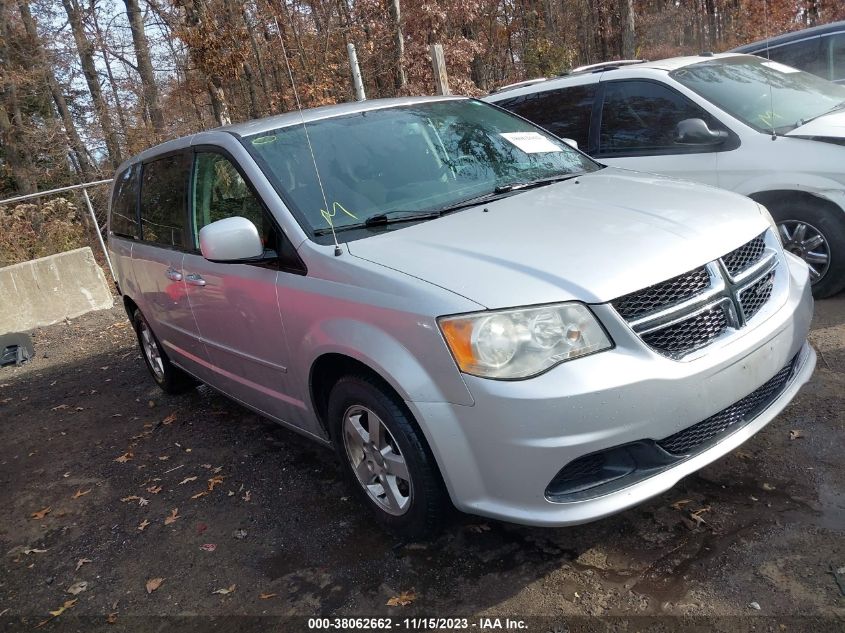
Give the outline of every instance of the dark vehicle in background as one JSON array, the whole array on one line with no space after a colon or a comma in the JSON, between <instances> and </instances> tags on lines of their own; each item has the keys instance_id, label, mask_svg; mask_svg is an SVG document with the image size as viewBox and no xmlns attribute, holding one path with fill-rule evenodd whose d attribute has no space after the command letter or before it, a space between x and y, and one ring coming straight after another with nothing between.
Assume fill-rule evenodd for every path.
<instances>
[{"instance_id":1,"label":"dark vehicle in background","mask_svg":"<svg viewBox=\"0 0 845 633\"><path fill-rule=\"evenodd\" d=\"M845 21L837 22L784 34L735 48L732 52L758 55L816 75L834 82L845 84Z\"/></svg>"}]
</instances>

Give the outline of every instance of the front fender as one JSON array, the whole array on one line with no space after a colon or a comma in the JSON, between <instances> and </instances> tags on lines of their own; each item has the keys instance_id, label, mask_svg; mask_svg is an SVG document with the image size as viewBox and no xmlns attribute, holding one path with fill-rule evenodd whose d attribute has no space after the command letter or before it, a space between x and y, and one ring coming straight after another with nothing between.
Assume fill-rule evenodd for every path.
<instances>
[{"instance_id":1,"label":"front fender","mask_svg":"<svg viewBox=\"0 0 845 633\"><path fill-rule=\"evenodd\" d=\"M472 397L457 368L433 319L429 322L419 320L409 334L410 346L402 343L384 330L366 322L345 318L335 318L315 323L302 339L299 355L311 368L318 358L326 354L342 354L364 364L381 376L405 401L420 402L435 402L468 405L474 404Z\"/></svg>"}]
</instances>

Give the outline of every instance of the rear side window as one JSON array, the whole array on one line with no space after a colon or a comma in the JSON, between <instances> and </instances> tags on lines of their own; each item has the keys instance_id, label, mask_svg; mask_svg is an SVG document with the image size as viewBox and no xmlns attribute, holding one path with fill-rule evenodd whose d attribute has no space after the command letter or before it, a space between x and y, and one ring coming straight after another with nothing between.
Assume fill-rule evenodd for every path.
<instances>
[{"instance_id":1,"label":"rear side window","mask_svg":"<svg viewBox=\"0 0 845 633\"><path fill-rule=\"evenodd\" d=\"M137 166L131 166L116 177L110 215L110 230L114 235L127 238L136 239L140 237L137 214Z\"/></svg>"},{"instance_id":2,"label":"rear side window","mask_svg":"<svg viewBox=\"0 0 845 633\"><path fill-rule=\"evenodd\" d=\"M585 85L528 94L497 102L498 105L512 111L541 126L561 138L569 138L577 141L582 150L587 149L592 109L596 90L596 84Z\"/></svg>"},{"instance_id":3,"label":"rear side window","mask_svg":"<svg viewBox=\"0 0 845 633\"><path fill-rule=\"evenodd\" d=\"M143 164L141 194L141 215L142 237L146 241L172 247L187 248L190 242L186 210L188 174L190 167L190 157L186 154L176 154Z\"/></svg>"},{"instance_id":4,"label":"rear side window","mask_svg":"<svg viewBox=\"0 0 845 633\"><path fill-rule=\"evenodd\" d=\"M831 80L839 82L845 82L845 33L840 33L830 37Z\"/></svg>"},{"instance_id":5,"label":"rear side window","mask_svg":"<svg viewBox=\"0 0 845 633\"><path fill-rule=\"evenodd\" d=\"M599 152L603 154L615 154L673 150L689 151L675 143L677 124L686 119L695 118L703 119L713 130L721 128L710 115L682 95L658 83L645 81L621 81L607 83L602 112Z\"/></svg>"},{"instance_id":6,"label":"rear side window","mask_svg":"<svg viewBox=\"0 0 845 633\"><path fill-rule=\"evenodd\" d=\"M822 48L822 38L814 36L814 38L769 49L768 53L764 48L758 55L813 74L828 79L829 75L829 65Z\"/></svg>"}]
</instances>

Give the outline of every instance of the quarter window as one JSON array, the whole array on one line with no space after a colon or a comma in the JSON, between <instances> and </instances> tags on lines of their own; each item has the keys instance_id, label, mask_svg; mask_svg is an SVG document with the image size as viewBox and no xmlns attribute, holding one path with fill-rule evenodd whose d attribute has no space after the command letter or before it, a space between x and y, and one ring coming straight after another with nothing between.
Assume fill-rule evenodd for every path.
<instances>
[{"instance_id":1,"label":"quarter window","mask_svg":"<svg viewBox=\"0 0 845 633\"><path fill-rule=\"evenodd\" d=\"M187 247L189 240L186 205L189 162L186 153L169 156L144 164L142 174L141 205L141 214L142 236L144 240L162 245L182 248Z\"/></svg>"},{"instance_id":2,"label":"quarter window","mask_svg":"<svg viewBox=\"0 0 845 633\"><path fill-rule=\"evenodd\" d=\"M710 115L682 95L660 84L646 81L620 81L607 83L602 112L599 152L603 154L613 154L671 150L684 151L690 150L675 143L678 123L686 119L695 118L703 119L713 129L720 128Z\"/></svg>"},{"instance_id":3,"label":"quarter window","mask_svg":"<svg viewBox=\"0 0 845 633\"><path fill-rule=\"evenodd\" d=\"M137 215L137 166L132 166L117 176L115 180L114 193L111 206L110 229L111 233L118 236L135 239L139 238L139 231Z\"/></svg>"},{"instance_id":4,"label":"quarter window","mask_svg":"<svg viewBox=\"0 0 845 633\"><path fill-rule=\"evenodd\" d=\"M596 83L534 93L500 101L498 105L514 112L545 128L552 133L562 138L569 138L577 141L582 150L587 148L592 109L596 90Z\"/></svg>"},{"instance_id":5,"label":"quarter window","mask_svg":"<svg viewBox=\"0 0 845 633\"><path fill-rule=\"evenodd\" d=\"M262 205L234 165L222 155L211 152L196 153L194 174L193 193L194 248L199 249L199 231L205 226L217 220L239 216L250 220L257 228L265 248L276 249L274 237L275 233L274 227Z\"/></svg>"}]
</instances>

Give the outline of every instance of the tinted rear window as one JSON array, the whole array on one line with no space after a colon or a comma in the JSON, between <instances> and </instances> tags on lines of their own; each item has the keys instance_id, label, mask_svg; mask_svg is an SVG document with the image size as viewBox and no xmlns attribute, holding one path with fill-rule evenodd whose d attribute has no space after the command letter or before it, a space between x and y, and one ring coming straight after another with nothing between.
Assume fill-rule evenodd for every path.
<instances>
[{"instance_id":1,"label":"tinted rear window","mask_svg":"<svg viewBox=\"0 0 845 633\"><path fill-rule=\"evenodd\" d=\"M518 96L497 102L498 105L516 113L541 126L561 138L569 138L577 141L581 149L587 148L592 109L596 90L596 84L591 84Z\"/></svg>"},{"instance_id":2,"label":"tinted rear window","mask_svg":"<svg viewBox=\"0 0 845 633\"><path fill-rule=\"evenodd\" d=\"M118 236L136 239L140 236L137 214L137 166L132 166L117 176L115 180L114 193L111 206L110 231Z\"/></svg>"},{"instance_id":3,"label":"tinted rear window","mask_svg":"<svg viewBox=\"0 0 845 633\"><path fill-rule=\"evenodd\" d=\"M142 174L141 203L141 215L142 235L144 240L164 245L185 248L189 247L189 234L186 207L187 197L188 174L190 167L190 160L187 154L179 154L166 157L144 164Z\"/></svg>"}]
</instances>

